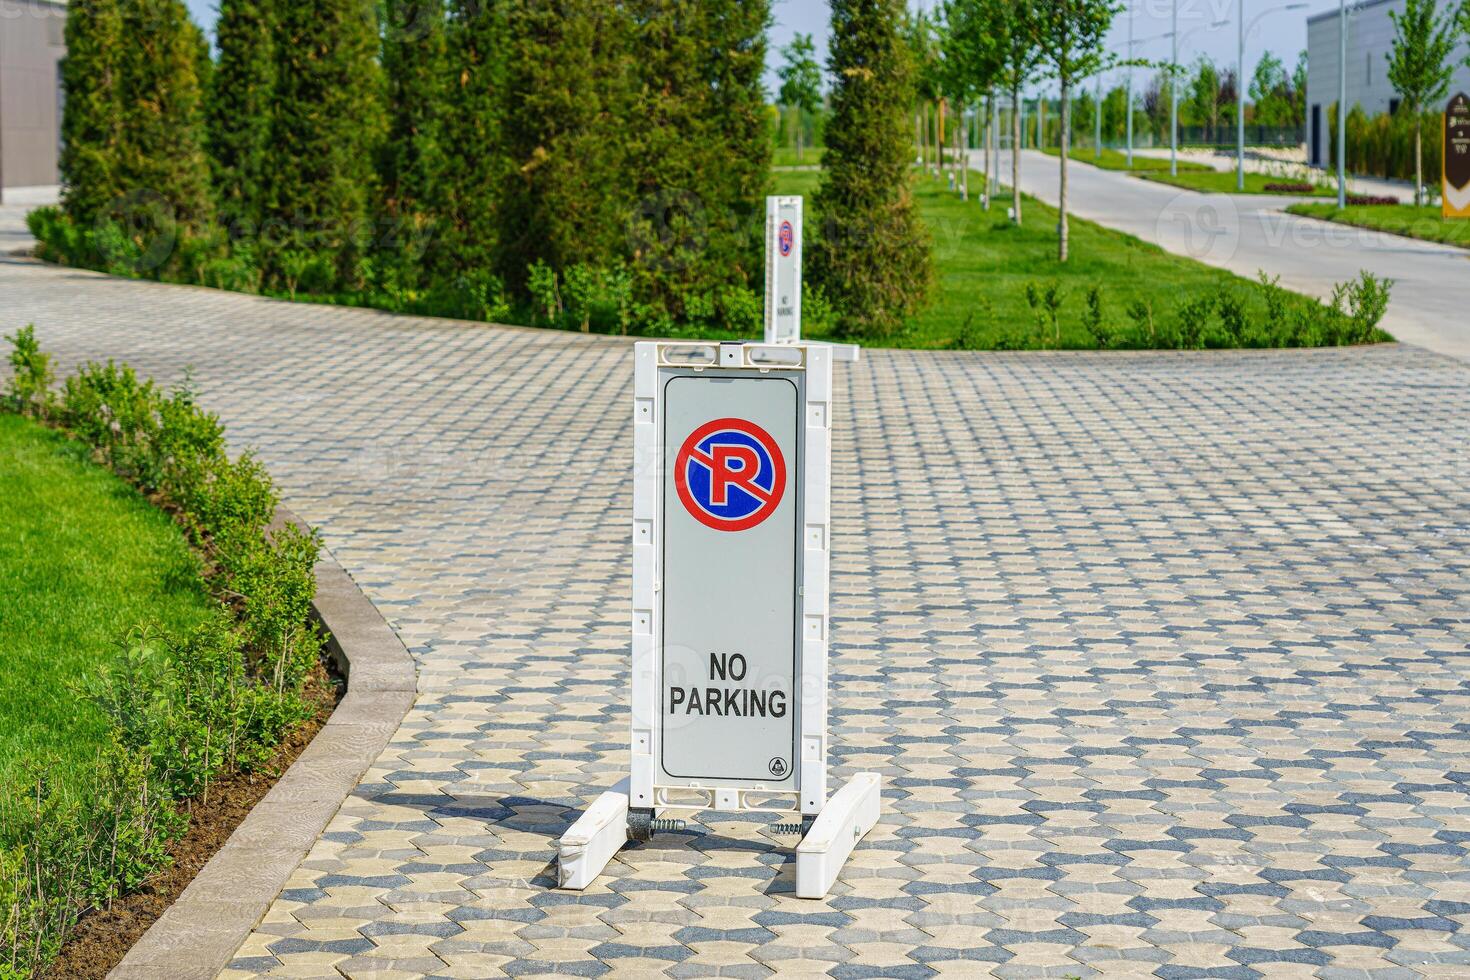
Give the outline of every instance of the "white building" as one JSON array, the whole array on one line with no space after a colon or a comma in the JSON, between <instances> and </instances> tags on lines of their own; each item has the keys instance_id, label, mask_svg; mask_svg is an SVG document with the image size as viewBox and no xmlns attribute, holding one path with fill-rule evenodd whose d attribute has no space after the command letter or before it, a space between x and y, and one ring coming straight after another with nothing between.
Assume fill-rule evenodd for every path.
<instances>
[{"instance_id":1,"label":"white building","mask_svg":"<svg viewBox=\"0 0 1470 980\"><path fill-rule=\"evenodd\" d=\"M1346 103L1349 109L1359 105L1368 115L1396 111L1400 100L1389 81L1387 59L1396 32L1389 12L1402 14L1406 0L1365 0L1347 7ZM1333 167L1335 158L1335 133L1329 132L1332 108L1339 100L1340 15L1336 9L1308 18L1308 71L1306 123L1309 161L1315 165ZM1459 91L1470 93L1470 68L1463 63L1470 50L1462 43L1452 58L1458 65L1449 94ZM1438 0L1441 10L1451 10L1459 0Z\"/></svg>"}]
</instances>

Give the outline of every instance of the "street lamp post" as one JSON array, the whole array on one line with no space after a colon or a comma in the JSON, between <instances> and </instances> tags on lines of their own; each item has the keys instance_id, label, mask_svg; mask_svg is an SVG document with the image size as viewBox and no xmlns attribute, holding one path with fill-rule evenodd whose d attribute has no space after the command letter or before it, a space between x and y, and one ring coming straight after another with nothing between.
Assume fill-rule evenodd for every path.
<instances>
[{"instance_id":1,"label":"street lamp post","mask_svg":"<svg viewBox=\"0 0 1470 980\"><path fill-rule=\"evenodd\" d=\"M1133 68L1132 61L1134 52L1137 46L1171 36L1167 34L1161 34L1135 40L1133 36L1133 22L1130 10L1128 50L1128 58L1130 62L1127 71L1127 154L1128 168L1132 168L1134 155L1133 150L1134 145L1133 130L1134 99L1133 88Z\"/></svg>"},{"instance_id":2,"label":"street lamp post","mask_svg":"<svg viewBox=\"0 0 1470 980\"><path fill-rule=\"evenodd\" d=\"M1241 192L1245 191L1244 160L1244 52L1246 31L1244 19L1245 11L1245 0L1240 0L1238 15L1238 53L1236 87L1237 103L1237 190Z\"/></svg>"},{"instance_id":3,"label":"street lamp post","mask_svg":"<svg viewBox=\"0 0 1470 980\"><path fill-rule=\"evenodd\" d=\"M1170 167L1171 175L1177 176L1178 170L1177 162L1178 134L1177 116L1178 106L1178 0L1174 0L1172 7L1171 42L1172 48L1170 74L1171 111L1170 115L1171 135L1171 158Z\"/></svg>"},{"instance_id":4,"label":"street lamp post","mask_svg":"<svg viewBox=\"0 0 1470 980\"><path fill-rule=\"evenodd\" d=\"M1131 63L1134 50L1134 12L1131 2L1129 8L1129 22L1128 56L1130 63L1127 70L1127 95L1126 112L1127 152L1127 165L1130 171L1133 165L1133 68Z\"/></svg>"},{"instance_id":5,"label":"street lamp post","mask_svg":"<svg viewBox=\"0 0 1470 980\"><path fill-rule=\"evenodd\" d=\"M1095 137L1095 159L1100 159L1102 151L1102 129L1101 125L1102 113L1102 76L1099 72L1096 83L1096 93L1094 105Z\"/></svg>"},{"instance_id":6,"label":"street lamp post","mask_svg":"<svg viewBox=\"0 0 1470 980\"><path fill-rule=\"evenodd\" d=\"M1245 191L1244 162L1244 99L1245 91L1244 68L1244 49L1246 37L1263 18L1273 13L1304 9L1309 5L1301 2L1290 4L1284 7L1265 11L1252 20L1248 27L1245 22L1245 0L1239 0L1238 26L1237 101L1237 191Z\"/></svg>"},{"instance_id":7,"label":"street lamp post","mask_svg":"<svg viewBox=\"0 0 1470 980\"><path fill-rule=\"evenodd\" d=\"M1340 0L1339 33L1339 98L1337 108L1337 159L1338 181L1337 209L1341 210L1346 207L1345 167L1346 70L1347 42L1347 13L1346 0Z\"/></svg>"}]
</instances>

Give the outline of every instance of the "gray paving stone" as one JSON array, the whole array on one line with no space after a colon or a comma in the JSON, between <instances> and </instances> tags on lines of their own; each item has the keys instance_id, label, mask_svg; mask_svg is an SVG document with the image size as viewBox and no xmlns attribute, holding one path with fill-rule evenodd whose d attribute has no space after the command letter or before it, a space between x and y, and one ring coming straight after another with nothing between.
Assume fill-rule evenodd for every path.
<instances>
[{"instance_id":1,"label":"gray paving stone","mask_svg":"<svg viewBox=\"0 0 1470 980\"><path fill-rule=\"evenodd\" d=\"M170 383L190 372L205 404L222 413L236 448L252 448L414 656L418 700L224 975L327 971L343 975L639 975L756 977L800 969L851 977L920 975L1237 977L1455 975L1470 948L1470 562L1470 367L1411 348L1083 355L871 351L839 376L834 505L832 747L835 780L865 767L885 775L885 813L825 902L795 900L789 854L752 823L720 814L618 856L606 877L581 897L551 892L555 837L626 767L626 728L630 349L620 340L292 305L0 262L9 324L31 322L64 369L83 359L120 357Z\"/></svg>"}]
</instances>

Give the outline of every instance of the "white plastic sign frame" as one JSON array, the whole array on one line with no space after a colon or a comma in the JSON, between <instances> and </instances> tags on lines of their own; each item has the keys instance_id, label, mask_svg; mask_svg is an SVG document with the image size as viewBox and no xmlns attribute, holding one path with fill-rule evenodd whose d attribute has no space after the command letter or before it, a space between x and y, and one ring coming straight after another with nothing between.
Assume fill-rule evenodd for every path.
<instances>
[{"instance_id":1,"label":"white plastic sign frame","mask_svg":"<svg viewBox=\"0 0 1470 980\"><path fill-rule=\"evenodd\" d=\"M826 800L827 669L832 359L822 347L769 347L761 345L640 343L635 346L633 588L631 782L630 806L662 809L689 805L689 798L704 796L699 809L739 810L769 809L815 815ZM801 447L799 466L790 465L785 496L796 504L796 525L800 532L799 586L792 629L799 629L794 669L797 759L793 760L791 779L703 778L672 777L662 764L664 710L663 643L665 628L662 593L666 538L665 507L679 504L666 500L668 447L663 437L666 382L675 377L699 375L708 383L727 378L749 377L753 373L767 377L800 376L794 421ZM788 805L754 804L751 795L791 794L798 798ZM683 433L668 433L670 439L683 440ZM690 354L706 362L688 363Z\"/></svg>"},{"instance_id":2,"label":"white plastic sign frame","mask_svg":"<svg viewBox=\"0 0 1470 980\"><path fill-rule=\"evenodd\" d=\"M698 342L641 342L636 344L633 413L635 469L633 484L630 775L598 799L566 833L559 843L559 885L578 890L590 884L629 838L640 839L675 822L662 819L667 812L684 810L757 811L799 816L799 822L777 826L779 831L804 835L797 849L797 896L817 899L827 893L854 845L877 823L881 785L877 773L861 773L828 801L827 747L831 460L834 349L827 345L775 345ZM794 770L782 779L669 776L661 762L665 716L663 666L666 506L688 506L669 502L670 446L687 439L684 431L665 433L666 386L673 379L694 378L706 383L783 377L798 380L793 422L799 445L798 459L789 461L785 497L796 504L797 589L791 626L795 634L794 704L797 709Z\"/></svg>"}]
</instances>

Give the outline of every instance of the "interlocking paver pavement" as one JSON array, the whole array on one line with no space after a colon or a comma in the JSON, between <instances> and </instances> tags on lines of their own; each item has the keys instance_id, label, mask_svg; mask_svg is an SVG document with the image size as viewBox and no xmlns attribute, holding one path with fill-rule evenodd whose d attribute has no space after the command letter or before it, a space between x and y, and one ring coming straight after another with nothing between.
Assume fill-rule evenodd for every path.
<instances>
[{"instance_id":1,"label":"interlocking paver pavement","mask_svg":"<svg viewBox=\"0 0 1470 980\"><path fill-rule=\"evenodd\" d=\"M551 891L554 838L625 767L630 349L618 340L397 318L125 282L13 263L0 265L6 323L32 321L66 367L83 357L121 357L171 380L187 368L240 446L253 447L415 654L422 696L386 752L334 820L225 975L477 977L562 972L587 976L930 976L1387 977L1470 976L1470 367L1411 347L1291 352L1080 355L871 352L843 377L836 453L832 754L837 776L872 768L885 775L885 813L825 902L795 900L790 854L762 831L763 818L725 813L626 851L585 895Z\"/></svg>"}]
</instances>

